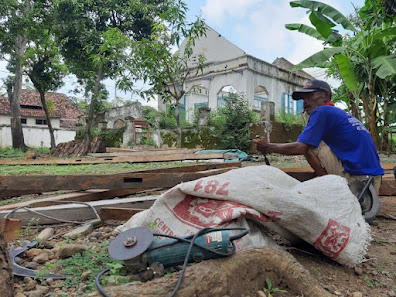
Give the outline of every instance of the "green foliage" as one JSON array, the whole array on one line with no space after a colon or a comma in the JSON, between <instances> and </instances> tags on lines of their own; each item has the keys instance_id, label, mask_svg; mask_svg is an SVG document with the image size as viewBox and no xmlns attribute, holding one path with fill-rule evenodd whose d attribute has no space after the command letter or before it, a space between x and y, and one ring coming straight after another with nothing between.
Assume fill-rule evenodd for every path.
<instances>
[{"instance_id":1,"label":"green foliage","mask_svg":"<svg viewBox=\"0 0 396 297\"><path fill-rule=\"evenodd\" d=\"M151 138L147 139L146 137L141 137L140 140L139 144L144 145L155 146L154 140Z\"/></svg>"},{"instance_id":2,"label":"green foliage","mask_svg":"<svg viewBox=\"0 0 396 297\"><path fill-rule=\"evenodd\" d=\"M299 125L304 126L305 124L305 123L302 116L300 115L295 115L289 114L284 111L280 111L280 112L276 114L275 119L276 122L278 122L290 125Z\"/></svg>"},{"instance_id":3,"label":"green foliage","mask_svg":"<svg viewBox=\"0 0 396 297\"><path fill-rule=\"evenodd\" d=\"M125 130L125 127L103 131L99 131L96 126L92 128L91 135L94 137L102 137L106 142L106 146L111 147L119 147L123 140L123 134ZM85 126L76 132L75 140L84 140L85 130Z\"/></svg>"},{"instance_id":4,"label":"green foliage","mask_svg":"<svg viewBox=\"0 0 396 297\"><path fill-rule=\"evenodd\" d=\"M61 270L62 274L67 275L67 277L63 284L67 288L73 288L78 289L81 282L81 275L83 272L90 271L92 272L85 281L86 286L84 292L80 292L80 294L84 293L88 293L96 289L95 283L95 279L98 273L103 270L106 266L119 267L118 264L122 265L120 261L115 260L110 257L107 250L108 242L104 240L99 247L90 246L88 250L83 252L80 254L78 253L69 258L59 260L56 264L56 269Z\"/></svg>"},{"instance_id":5,"label":"green foliage","mask_svg":"<svg viewBox=\"0 0 396 297\"><path fill-rule=\"evenodd\" d=\"M272 287L272 283L270 279L268 278L266 278L266 283L267 287L265 288L263 288L263 291L268 295L266 296L271 297L275 296L272 294L278 292L284 293L288 293L287 292L286 290L282 290L278 288L274 288Z\"/></svg>"},{"instance_id":6,"label":"green foliage","mask_svg":"<svg viewBox=\"0 0 396 297\"><path fill-rule=\"evenodd\" d=\"M253 122L254 118L253 112L249 110L247 100L242 95L236 94L231 94L225 101L225 106L219 109L217 113L215 113L213 118L210 119L210 123L214 124L215 128L212 135L219 140L217 147L217 149L239 149L243 151L248 151L250 147L251 141L248 134L249 124Z\"/></svg>"}]
</instances>

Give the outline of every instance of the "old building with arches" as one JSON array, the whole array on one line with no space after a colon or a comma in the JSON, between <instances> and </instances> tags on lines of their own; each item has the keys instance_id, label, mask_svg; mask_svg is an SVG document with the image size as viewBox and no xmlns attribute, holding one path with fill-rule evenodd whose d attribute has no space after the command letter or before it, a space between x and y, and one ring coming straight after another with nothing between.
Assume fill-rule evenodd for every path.
<instances>
[{"instance_id":1,"label":"old building with arches","mask_svg":"<svg viewBox=\"0 0 396 297\"><path fill-rule=\"evenodd\" d=\"M307 81L314 78L303 71L291 72L293 64L283 58L277 58L272 64L249 55L208 26L205 36L197 40L193 49L193 54L188 65L192 70L198 66L198 58L201 54L205 56L204 70L197 75L189 77L185 83L184 90L191 90L180 101L181 107L185 112L187 119L191 121L197 108L206 106L213 110L224 105L224 99L231 93L242 94L248 100L250 109L259 111L263 101L271 101L275 103L275 112L282 110L290 114L299 114L302 110L302 101L293 101L290 94L298 88L302 88ZM165 110L165 106L159 97L159 110ZM180 47L180 52L184 52L185 40Z\"/></svg>"}]
</instances>

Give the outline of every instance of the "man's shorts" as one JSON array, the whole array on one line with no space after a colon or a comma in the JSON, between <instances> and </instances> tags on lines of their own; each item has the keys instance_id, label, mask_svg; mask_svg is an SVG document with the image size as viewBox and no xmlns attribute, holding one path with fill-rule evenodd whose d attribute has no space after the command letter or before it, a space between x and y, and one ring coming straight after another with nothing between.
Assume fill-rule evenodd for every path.
<instances>
[{"instance_id":1,"label":"man's shorts","mask_svg":"<svg viewBox=\"0 0 396 297\"><path fill-rule=\"evenodd\" d=\"M367 175L351 175L345 172L345 170L341 162L326 143L322 140L317 148L312 147L307 151L318 158L323 168L326 170L328 174L332 174L341 176L347 179L348 183L355 181L360 181L366 178ZM373 176L373 185L378 194L381 183L382 176Z\"/></svg>"}]
</instances>

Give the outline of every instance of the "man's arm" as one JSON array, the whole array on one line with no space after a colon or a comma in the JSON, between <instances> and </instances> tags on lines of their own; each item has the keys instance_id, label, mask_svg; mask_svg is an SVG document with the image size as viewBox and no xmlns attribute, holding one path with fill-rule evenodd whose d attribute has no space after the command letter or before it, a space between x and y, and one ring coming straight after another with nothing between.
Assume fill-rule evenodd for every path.
<instances>
[{"instance_id":1,"label":"man's arm","mask_svg":"<svg viewBox=\"0 0 396 297\"><path fill-rule=\"evenodd\" d=\"M259 139L261 140L253 140L253 143L255 143L258 151L259 151L264 154L271 153L277 153L285 155L306 155L310 146L308 144L300 142L284 143L270 143L264 138Z\"/></svg>"}]
</instances>

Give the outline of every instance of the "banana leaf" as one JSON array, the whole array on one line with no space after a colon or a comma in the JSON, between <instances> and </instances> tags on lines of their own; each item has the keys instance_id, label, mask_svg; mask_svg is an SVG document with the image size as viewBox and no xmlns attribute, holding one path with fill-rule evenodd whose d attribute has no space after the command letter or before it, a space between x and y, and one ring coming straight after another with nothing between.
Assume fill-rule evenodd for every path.
<instances>
[{"instance_id":1,"label":"banana leaf","mask_svg":"<svg viewBox=\"0 0 396 297\"><path fill-rule=\"evenodd\" d=\"M308 35L322 41L326 41L326 37L325 39L316 29L309 26L303 24L293 23L291 24L286 24L285 27L290 30L297 30L297 31Z\"/></svg>"},{"instance_id":2,"label":"banana leaf","mask_svg":"<svg viewBox=\"0 0 396 297\"><path fill-rule=\"evenodd\" d=\"M380 56L372 60L372 65L374 69L377 69L376 74L380 78L384 79L393 75L396 74L396 54L392 55L384 56Z\"/></svg>"},{"instance_id":3,"label":"banana leaf","mask_svg":"<svg viewBox=\"0 0 396 297\"><path fill-rule=\"evenodd\" d=\"M350 30L356 32L357 30L347 18L337 10L334 8L326 4L320 2L314 1L305 0L301 0L299 1L291 1L290 4L291 7L300 7L309 9L313 10L317 9L324 15L331 18L335 22L342 25L344 29Z\"/></svg>"},{"instance_id":4,"label":"banana leaf","mask_svg":"<svg viewBox=\"0 0 396 297\"><path fill-rule=\"evenodd\" d=\"M320 34L326 38L328 38L332 32L332 27L336 26L335 25L320 13L315 11L311 11L309 18L312 24L313 24Z\"/></svg>"},{"instance_id":5,"label":"banana leaf","mask_svg":"<svg viewBox=\"0 0 396 297\"><path fill-rule=\"evenodd\" d=\"M349 90L353 92L357 91L359 87L359 83L356 74L354 70L354 66L348 57L342 54L338 54L334 56L337 60L338 67L340 71L341 76L346 86Z\"/></svg>"},{"instance_id":6,"label":"banana leaf","mask_svg":"<svg viewBox=\"0 0 396 297\"><path fill-rule=\"evenodd\" d=\"M321 65L327 61L328 59L336 54L342 53L346 49L343 47L335 47L331 48L326 48L319 52L309 57L293 67L292 71L300 70L304 68L309 68Z\"/></svg>"}]
</instances>

